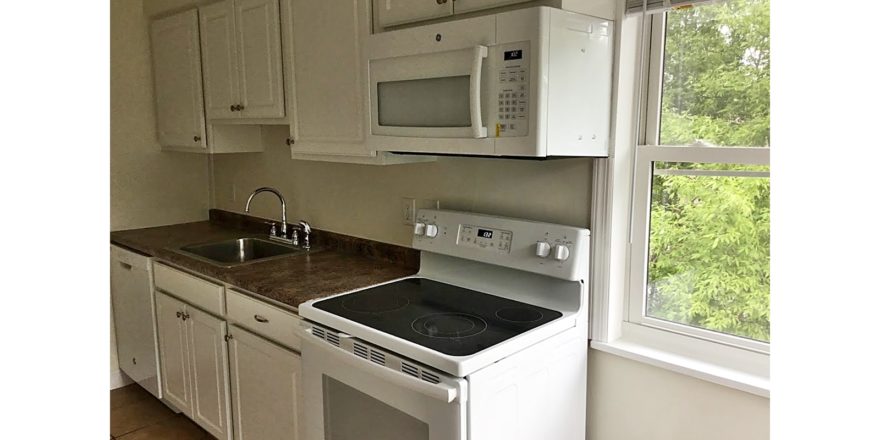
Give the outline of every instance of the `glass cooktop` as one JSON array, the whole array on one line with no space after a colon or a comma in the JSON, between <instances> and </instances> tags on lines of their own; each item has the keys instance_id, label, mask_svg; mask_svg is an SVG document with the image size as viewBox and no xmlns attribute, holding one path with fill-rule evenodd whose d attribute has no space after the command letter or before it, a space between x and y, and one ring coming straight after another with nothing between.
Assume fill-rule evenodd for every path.
<instances>
[{"instance_id":1,"label":"glass cooktop","mask_svg":"<svg viewBox=\"0 0 880 440\"><path fill-rule=\"evenodd\" d=\"M561 317L560 312L480 292L421 278L411 278L316 302L314 307L448 355L457 356L471 355L532 329Z\"/></svg>"}]
</instances>

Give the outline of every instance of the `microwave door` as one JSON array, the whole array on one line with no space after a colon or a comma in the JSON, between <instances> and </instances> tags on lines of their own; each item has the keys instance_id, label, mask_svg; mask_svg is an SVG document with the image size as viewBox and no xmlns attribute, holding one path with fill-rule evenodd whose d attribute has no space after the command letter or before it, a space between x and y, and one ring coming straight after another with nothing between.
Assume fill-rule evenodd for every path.
<instances>
[{"instance_id":1,"label":"microwave door","mask_svg":"<svg viewBox=\"0 0 880 440\"><path fill-rule=\"evenodd\" d=\"M478 139L487 137L488 131L484 124L482 104L483 99L482 80L483 65L488 53L486 46L480 45L466 49L375 60L370 61L372 117L372 134L387 136L425 138L447 138Z\"/></svg>"}]
</instances>

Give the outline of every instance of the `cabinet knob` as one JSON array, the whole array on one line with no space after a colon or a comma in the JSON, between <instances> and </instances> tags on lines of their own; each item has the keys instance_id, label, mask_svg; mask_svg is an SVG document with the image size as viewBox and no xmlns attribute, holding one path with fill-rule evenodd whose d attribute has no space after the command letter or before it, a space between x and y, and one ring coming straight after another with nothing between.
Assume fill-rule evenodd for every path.
<instances>
[{"instance_id":1,"label":"cabinet knob","mask_svg":"<svg viewBox=\"0 0 880 440\"><path fill-rule=\"evenodd\" d=\"M233 112L237 110L236 105L230 105L230 111Z\"/></svg>"},{"instance_id":2,"label":"cabinet knob","mask_svg":"<svg viewBox=\"0 0 880 440\"><path fill-rule=\"evenodd\" d=\"M182 316L182 318L184 321L190 318L190 315L185 313Z\"/></svg>"},{"instance_id":3,"label":"cabinet knob","mask_svg":"<svg viewBox=\"0 0 880 440\"><path fill-rule=\"evenodd\" d=\"M241 104L239 104L235 106L235 110L240 111L242 111L244 108L245 107Z\"/></svg>"},{"instance_id":4,"label":"cabinet knob","mask_svg":"<svg viewBox=\"0 0 880 440\"><path fill-rule=\"evenodd\" d=\"M201 139L201 137L199 136L194 136L193 139L194 142L199 142Z\"/></svg>"},{"instance_id":5,"label":"cabinet knob","mask_svg":"<svg viewBox=\"0 0 880 440\"><path fill-rule=\"evenodd\" d=\"M286 143L289 147L290 146L295 144L295 140L292 138L288 138L286 139Z\"/></svg>"},{"instance_id":6,"label":"cabinet knob","mask_svg":"<svg viewBox=\"0 0 880 440\"><path fill-rule=\"evenodd\" d=\"M176 313L176 317L179 318L183 317L182 316L182 312L178 311Z\"/></svg>"},{"instance_id":7,"label":"cabinet knob","mask_svg":"<svg viewBox=\"0 0 880 440\"><path fill-rule=\"evenodd\" d=\"M224 340L228 342L229 340L233 339L233 336L230 334L228 334L224 336Z\"/></svg>"}]
</instances>

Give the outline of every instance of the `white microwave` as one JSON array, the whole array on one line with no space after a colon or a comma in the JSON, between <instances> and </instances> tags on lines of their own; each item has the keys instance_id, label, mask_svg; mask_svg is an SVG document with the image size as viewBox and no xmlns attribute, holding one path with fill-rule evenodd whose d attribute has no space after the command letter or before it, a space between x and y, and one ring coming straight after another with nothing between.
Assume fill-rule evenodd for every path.
<instances>
[{"instance_id":1,"label":"white microwave","mask_svg":"<svg viewBox=\"0 0 880 440\"><path fill-rule=\"evenodd\" d=\"M612 69L612 21L547 7L534 7L490 15L374 34L368 40L371 127L369 141L372 150L406 153L534 157L563 156L607 156L609 143Z\"/></svg>"}]
</instances>

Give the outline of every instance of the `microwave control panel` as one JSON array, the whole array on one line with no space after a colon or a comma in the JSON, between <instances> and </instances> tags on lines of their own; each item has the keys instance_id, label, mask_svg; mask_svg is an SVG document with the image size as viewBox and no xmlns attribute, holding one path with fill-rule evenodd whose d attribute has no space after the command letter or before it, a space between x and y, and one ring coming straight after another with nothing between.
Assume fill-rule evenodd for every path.
<instances>
[{"instance_id":1,"label":"microwave control panel","mask_svg":"<svg viewBox=\"0 0 880 440\"><path fill-rule=\"evenodd\" d=\"M500 45L495 47L496 64L498 68L497 74L497 110L495 124L495 137L511 137L526 136L528 132L529 92L530 67L529 56L529 41Z\"/></svg>"}]
</instances>

